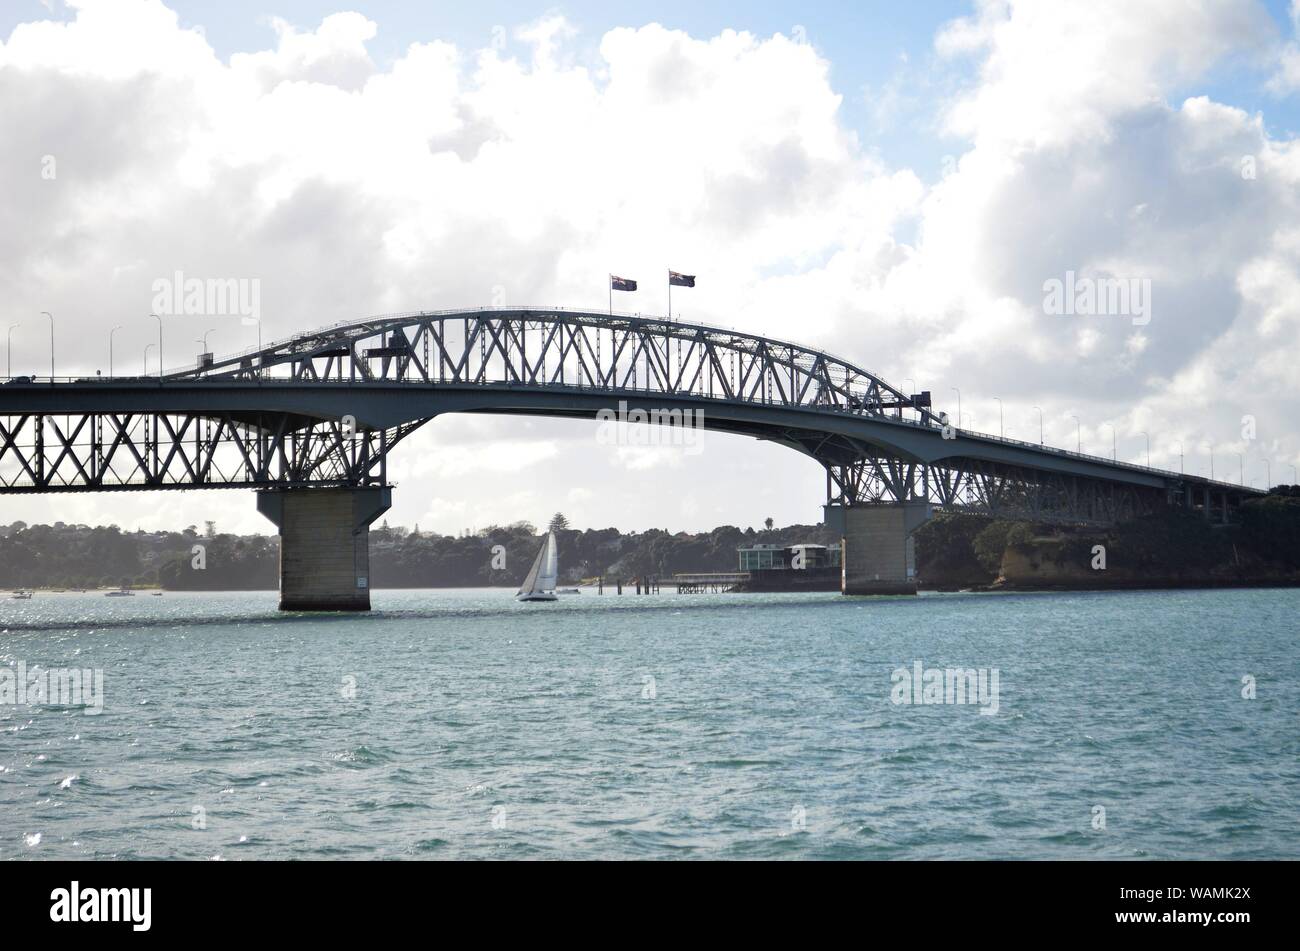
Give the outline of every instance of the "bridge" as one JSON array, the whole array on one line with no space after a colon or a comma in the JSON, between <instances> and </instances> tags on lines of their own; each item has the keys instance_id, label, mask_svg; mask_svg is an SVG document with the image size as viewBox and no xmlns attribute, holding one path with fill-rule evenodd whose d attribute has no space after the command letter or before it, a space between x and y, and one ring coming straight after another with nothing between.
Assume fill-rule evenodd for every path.
<instances>
[{"instance_id":1,"label":"bridge","mask_svg":"<svg viewBox=\"0 0 1300 951\"><path fill-rule=\"evenodd\" d=\"M1167 505L1181 505L1226 522L1239 504L1261 490L960 429L933 408L929 392L906 393L868 370L814 348L725 328L641 316L546 308L481 308L396 314L337 324L229 357L147 377L12 378L0 386L0 493L147 491L204 488L250 488L281 534L281 607L287 609L368 609L368 526L392 504L386 459L405 437L441 413L486 413L594 419L637 409L668 427L693 426L761 439L799 451L823 465L826 475L825 518L844 535L845 593L909 590L911 531L936 509L1075 524L1107 524Z\"/></svg>"}]
</instances>

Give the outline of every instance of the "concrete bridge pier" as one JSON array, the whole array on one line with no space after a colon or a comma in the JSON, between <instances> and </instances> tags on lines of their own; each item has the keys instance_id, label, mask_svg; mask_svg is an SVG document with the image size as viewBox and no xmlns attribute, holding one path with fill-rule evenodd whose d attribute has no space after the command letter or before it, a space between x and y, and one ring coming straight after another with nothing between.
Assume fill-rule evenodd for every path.
<instances>
[{"instance_id":1,"label":"concrete bridge pier","mask_svg":"<svg viewBox=\"0 0 1300 951\"><path fill-rule=\"evenodd\" d=\"M371 609L368 549L368 526L391 506L391 487L360 488L310 488L261 490L257 492L257 510L276 525L280 536L280 611L363 611Z\"/></svg>"},{"instance_id":2,"label":"concrete bridge pier","mask_svg":"<svg viewBox=\"0 0 1300 951\"><path fill-rule=\"evenodd\" d=\"M881 594L916 594L914 543L910 534L933 514L931 505L923 500L898 503L872 503L843 507L841 594L850 595Z\"/></svg>"}]
</instances>

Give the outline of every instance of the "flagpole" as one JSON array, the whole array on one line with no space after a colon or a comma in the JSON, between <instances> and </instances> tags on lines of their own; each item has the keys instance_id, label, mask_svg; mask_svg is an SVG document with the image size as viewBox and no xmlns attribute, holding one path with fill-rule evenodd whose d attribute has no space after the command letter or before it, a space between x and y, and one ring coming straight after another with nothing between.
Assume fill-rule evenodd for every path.
<instances>
[{"instance_id":1,"label":"flagpole","mask_svg":"<svg viewBox=\"0 0 1300 951\"><path fill-rule=\"evenodd\" d=\"M607 280L609 299L609 315L612 316L612 274L609 274Z\"/></svg>"},{"instance_id":2,"label":"flagpole","mask_svg":"<svg viewBox=\"0 0 1300 951\"><path fill-rule=\"evenodd\" d=\"M672 285L671 276L671 270L669 270L668 285L668 318L671 323L672 318L671 297L671 289Z\"/></svg>"}]
</instances>

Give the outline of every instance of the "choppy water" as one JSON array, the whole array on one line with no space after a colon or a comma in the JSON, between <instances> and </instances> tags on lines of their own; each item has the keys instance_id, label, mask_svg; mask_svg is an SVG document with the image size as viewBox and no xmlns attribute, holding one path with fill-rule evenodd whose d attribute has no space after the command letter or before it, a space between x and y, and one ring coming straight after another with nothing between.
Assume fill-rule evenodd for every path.
<instances>
[{"instance_id":1,"label":"choppy water","mask_svg":"<svg viewBox=\"0 0 1300 951\"><path fill-rule=\"evenodd\" d=\"M39 594L31 601L0 601L0 664L104 669L105 711L0 705L0 859L100 857L260 858L663 857L972 858L1300 858L1300 590L1092 594L949 595L896 599L847 599L834 595L573 596L549 605L517 605L506 591L375 592L376 612L364 617L279 616L273 593L169 594L162 598ZM890 672L919 660L927 667L999 668L998 713L984 716L977 706L894 704ZM1256 678L1257 698L1242 699L1246 675Z\"/></svg>"}]
</instances>

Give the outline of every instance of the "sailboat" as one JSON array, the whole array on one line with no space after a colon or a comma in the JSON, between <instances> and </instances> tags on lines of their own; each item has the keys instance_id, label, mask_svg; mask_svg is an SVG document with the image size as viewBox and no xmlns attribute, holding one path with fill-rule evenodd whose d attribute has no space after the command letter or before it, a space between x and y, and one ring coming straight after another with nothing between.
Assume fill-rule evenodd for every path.
<instances>
[{"instance_id":1,"label":"sailboat","mask_svg":"<svg viewBox=\"0 0 1300 951\"><path fill-rule=\"evenodd\" d=\"M553 532L549 531L516 596L517 601L557 601L555 590L558 571L558 556L556 539Z\"/></svg>"}]
</instances>

